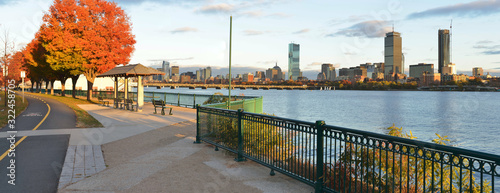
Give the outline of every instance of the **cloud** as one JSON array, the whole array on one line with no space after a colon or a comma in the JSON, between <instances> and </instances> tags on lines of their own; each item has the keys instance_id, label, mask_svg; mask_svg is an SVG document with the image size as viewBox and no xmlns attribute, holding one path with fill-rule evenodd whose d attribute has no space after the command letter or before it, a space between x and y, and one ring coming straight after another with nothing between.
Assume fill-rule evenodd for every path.
<instances>
[{"instance_id":1,"label":"cloud","mask_svg":"<svg viewBox=\"0 0 500 193\"><path fill-rule=\"evenodd\" d=\"M472 47L476 49L482 50L481 53L485 55L500 55L500 44L492 44L494 43L493 41L486 40L482 41L479 41Z\"/></svg>"},{"instance_id":2,"label":"cloud","mask_svg":"<svg viewBox=\"0 0 500 193\"><path fill-rule=\"evenodd\" d=\"M196 32L199 31L195 28L187 27L181 27L183 28L178 28L171 31L169 32L173 34L180 33L192 32Z\"/></svg>"},{"instance_id":3,"label":"cloud","mask_svg":"<svg viewBox=\"0 0 500 193\"><path fill-rule=\"evenodd\" d=\"M334 33L328 34L325 36L330 37L342 36L351 37L364 37L371 38L384 37L386 33L391 31L391 27L389 26L389 22L385 21L376 20L372 20L370 21L366 21L355 24L347 28L342 29Z\"/></svg>"},{"instance_id":4,"label":"cloud","mask_svg":"<svg viewBox=\"0 0 500 193\"><path fill-rule=\"evenodd\" d=\"M292 33L295 34L301 34L306 33L310 31L310 29L304 29L300 30Z\"/></svg>"},{"instance_id":5,"label":"cloud","mask_svg":"<svg viewBox=\"0 0 500 193\"><path fill-rule=\"evenodd\" d=\"M284 13L273 13L266 16L270 17L274 17L283 18L291 17L291 15Z\"/></svg>"},{"instance_id":6,"label":"cloud","mask_svg":"<svg viewBox=\"0 0 500 193\"><path fill-rule=\"evenodd\" d=\"M260 17L264 16L264 13L261 11L249 11L241 13L242 16L255 17Z\"/></svg>"},{"instance_id":7,"label":"cloud","mask_svg":"<svg viewBox=\"0 0 500 193\"><path fill-rule=\"evenodd\" d=\"M478 41L477 44L490 44L494 42L490 40L481 40L483 41Z\"/></svg>"},{"instance_id":8,"label":"cloud","mask_svg":"<svg viewBox=\"0 0 500 193\"><path fill-rule=\"evenodd\" d=\"M478 0L468 3L461 3L453 5L440 7L435 8L426 10L421 12L416 12L411 14L406 17L409 19L415 19L432 17L447 16L454 16L461 17L465 16L472 17L477 17L481 16L494 14L500 12L500 0Z\"/></svg>"},{"instance_id":9,"label":"cloud","mask_svg":"<svg viewBox=\"0 0 500 193\"><path fill-rule=\"evenodd\" d=\"M481 52L486 55L500 55L500 50L490 50L486 51Z\"/></svg>"},{"instance_id":10,"label":"cloud","mask_svg":"<svg viewBox=\"0 0 500 193\"><path fill-rule=\"evenodd\" d=\"M270 32L268 31L264 31L250 30L247 30L243 31L245 35L249 36L260 35Z\"/></svg>"},{"instance_id":11,"label":"cloud","mask_svg":"<svg viewBox=\"0 0 500 193\"><path fill-rule=\"evenodd\" d=\"M209 14L226 13L230 13L234 11L235 10L235 6L230 4L222 3L221 4L207 5L200 8L196 10L197 12Z\"/></svg>"}]
</instances>

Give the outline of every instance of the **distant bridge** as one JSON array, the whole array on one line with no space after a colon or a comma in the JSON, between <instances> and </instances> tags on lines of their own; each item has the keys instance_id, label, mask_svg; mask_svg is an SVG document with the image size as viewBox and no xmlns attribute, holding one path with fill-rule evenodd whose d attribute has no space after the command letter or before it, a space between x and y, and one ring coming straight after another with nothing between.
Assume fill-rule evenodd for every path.
<instances>
[{"instance_id":1,"label":"distant bridge","mask_svg":"<svg viewBox=\"0 0 500 193\"><path fill-rule=\"evenodd\" d=\"M264 90L268 90L272 89L279 90L318 90L322 89L326 90L330 90L331 87L326 87L328 88L323 87L311 86L304 85L300 86L280 85L232 85L230 86L234 89L239 89L244 90L248 89L259 90L259 89ZM145 83L144 86L153 87L157 87L161 88L165 87L169 87L173 89L181 87L192 89L198 88L205 89L209 88L222 89L228 89L229 85L225 84L190 84L170 83Z\"/></svg>"}]
</instances>

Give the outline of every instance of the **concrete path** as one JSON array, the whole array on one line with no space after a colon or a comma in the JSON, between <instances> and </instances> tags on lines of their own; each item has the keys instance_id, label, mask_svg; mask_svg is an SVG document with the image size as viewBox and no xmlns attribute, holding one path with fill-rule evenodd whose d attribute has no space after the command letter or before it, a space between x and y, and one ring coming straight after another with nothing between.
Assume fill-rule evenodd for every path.
<instances>
[{"instance_id":1,"label":"concrete path","mask_svg":"<svg viewBox=\"0 0 500 193\"><path fill-rule=\"evenodd\" d=\"M250 161L242 162L234 162L234 155L221 151L214 152L214 148L206 144L193 144L196 130L196 111L193 109L174 107L172 116L155 115L152 105L147 103L143 112L133 112L95 105L84 105L80 106L101 122L106 128L83 129L80 133L70 129L65 131L71 133L69 153L73 151L75 145L75 161L69 160L67 168L73 163L72 183L60 184L59 192L312 192L313 188L279 173L274 176L269 175L270 169ZM83 163L84 169L76 169L76 158L81 156L85 160L93 160L80 155L77 150L83 146L83 151L94 157L94 165L89 164L89 168L96 167L97 174L86 173L87 163ZM100 144L107 167L99 173L97 167L98 148ZM80 172L78 176L85 176L84 178L75 180L75 170ZM92 153L86 149L92 147ZM61 182L70 180L61 178Z\"/></svg>"}]
</instances>

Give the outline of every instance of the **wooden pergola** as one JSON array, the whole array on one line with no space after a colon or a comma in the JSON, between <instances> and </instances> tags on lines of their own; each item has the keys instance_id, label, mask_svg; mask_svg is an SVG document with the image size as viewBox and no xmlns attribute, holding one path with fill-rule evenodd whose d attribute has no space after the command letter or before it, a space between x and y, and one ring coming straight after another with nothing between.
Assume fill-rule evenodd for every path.
<instances>
[{"instance_id":1,"label":"wooden pergola","mask_svg":"<svg viewBox=\"0 0 500 193\"><path fill-rule=\"evenodd\" d=\"M128 99L128 78L133 77L138 77L137 84L137 111L140 112L142 111L144 103L144 88L142 82L142 77L146 76L155 75L164 75L165 73L149 67L147 67L141 64L127 64L129 65L116 67L108 71L97 76L98 77L114 77L114 98L116 99L118 96L118 78L123 76L125 87L124 85L125 99Z\"/></svg>"}]
</instances>

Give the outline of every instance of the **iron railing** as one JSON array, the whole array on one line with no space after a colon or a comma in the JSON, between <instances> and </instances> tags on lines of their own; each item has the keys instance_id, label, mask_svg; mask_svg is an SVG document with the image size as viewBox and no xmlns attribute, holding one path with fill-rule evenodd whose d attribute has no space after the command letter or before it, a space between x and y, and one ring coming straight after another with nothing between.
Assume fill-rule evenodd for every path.
<instances>
[{"instance_id":1,"label":"iron railing","mask_svg":"<svg viewBox=\"0 0 500 193\"><path fill-rule=\"evenodd\" d=\"M200 143L202 141L227 150L236 154L236 161L248 159L270 168L272 176L277 171L314 187L317 192L499 192L498 185L500 174L500 156L453 147L375 133L327 125L322 120L314 123L266 115L229 110L197 106L197 134L195 142Z\"/></svg>"},{"instance_id":2,"label":"iron railing","mask_svg":"<svg viewBox=\"0 0 500 193\"><path fill-rule=\"evenodd\" d=\"M175 106L184 107L194 108L198 105L201 105L213 95L201 94L173 93L165 92L144 92L144 102L151 102L152 99L159 100L164 100L166 104ZM262 112L262 97L246 96L237 96L235 95L230 97L235 100L231 102L232 108L242 108L246 109L251 112ZM114 91L99 91L93 90L93 96L95 97L99 96L105 99L114 99ZM87 97L87 90L76 90L75 96L80 96ZM137 92L128 92L128 98L134 100L132 101L137 101ZM219 108L223 108L226 104L210 104L210 106ZM125 94L124 92L120 91L117 94L119 98L124 98ZM59 95L62 93L60 89L54 89L54 94ZM70 96L72 95L72 90L65 90L65 95ZM45 94L45 89L42 89L41 92ZM48 92L50 93L50 89Z\"/></svg>"}]
</instances>

